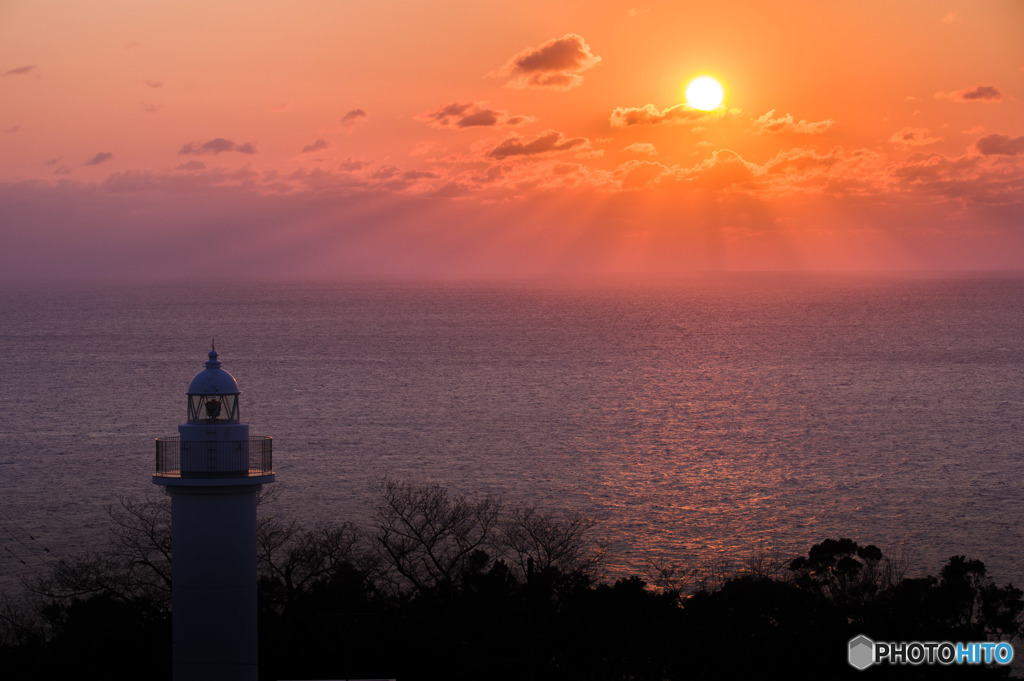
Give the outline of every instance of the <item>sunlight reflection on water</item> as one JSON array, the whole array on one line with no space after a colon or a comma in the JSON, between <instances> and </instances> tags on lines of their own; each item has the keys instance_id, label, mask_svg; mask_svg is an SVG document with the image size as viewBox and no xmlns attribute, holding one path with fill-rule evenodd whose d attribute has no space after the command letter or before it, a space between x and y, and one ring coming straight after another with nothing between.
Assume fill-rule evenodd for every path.
<instances>
[{"instance_id":1,"label":"sunlight reflection on water","mask_svg":"<svg viewBox=\"0 0 1024 681\"><path fill-rule=\"evenodd\" d=\"M935 571L955 552L983 559L1000 579L1021 582L1024 403L1020 389L1024 372L1024 280L1015 277L954 279L762 276L708 278L642 286L235 284L86 289L16 289L0 293L3 431L2 487L14 534L28 532L64 552L101 541L106 523L101 510L121 493L151 494L152 438L172 434L184 414L184 389L202 362L211 335L242 389L242 415L256 434L274 434L280 513L303 521L371 519L373 481L382 474L416 482L439 482L460 493L500 495L509 502L590 513L601 521L597 531L610 546L609 574L646 571L648 560L708 562L764 550L795 554L830 536L907 548L920 568ZM7 533L4 575L31 569L36 557Z\"/></svg>"}]
</instances>

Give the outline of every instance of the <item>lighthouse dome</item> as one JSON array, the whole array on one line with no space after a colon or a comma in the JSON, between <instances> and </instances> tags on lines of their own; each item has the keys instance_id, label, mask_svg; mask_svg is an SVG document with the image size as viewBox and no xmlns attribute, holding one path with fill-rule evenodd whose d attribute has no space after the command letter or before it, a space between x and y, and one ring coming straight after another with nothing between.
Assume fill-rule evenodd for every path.
<instances>
[{"instance_id":1,"label":"lighthouse dome","mask_svg":"<svg viewBox=\"0 0 1024 681\"><path fill-rule=\"evenodd\" d=\"M209 359L205 364L206 368L195 375L191 382L187 391L188 395L236 395L240 392L236 381L232 375L221 368L221 363L215 350L210 350Z\"/></svg>"}]
</instances>

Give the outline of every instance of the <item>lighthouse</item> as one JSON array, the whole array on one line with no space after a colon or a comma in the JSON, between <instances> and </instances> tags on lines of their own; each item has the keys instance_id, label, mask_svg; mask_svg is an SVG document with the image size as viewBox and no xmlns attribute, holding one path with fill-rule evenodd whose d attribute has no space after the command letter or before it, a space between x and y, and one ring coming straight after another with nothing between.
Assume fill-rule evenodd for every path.
<instances>
[{"instance_id":1,"label":"lighthouse","mask_svg":"<svg viewBox=\"0 0 1024 681\"><path fill-rule=\"evenodd\" d=\"M204 369L194 376L187 390L187 421L178 427L178 436L156 439L156 468L152 480L172 497L172 624L174 680L181 681L195 679L256 680L258 671L257 620L257 538L256 499L261 486L274 481L271 437L249 435L249 426L240 420L239 390L235 378L222 368L215 348L211 348Z\"/></svg>"}]
</instances>

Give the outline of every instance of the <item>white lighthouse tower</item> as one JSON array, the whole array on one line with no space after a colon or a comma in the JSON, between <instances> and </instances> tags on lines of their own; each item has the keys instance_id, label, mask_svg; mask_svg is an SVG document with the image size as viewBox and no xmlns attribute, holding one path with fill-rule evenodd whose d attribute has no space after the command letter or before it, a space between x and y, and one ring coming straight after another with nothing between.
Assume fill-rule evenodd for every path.
<instances>
[{"instance_id":1,"label":"white lighthouse tower","mask_svg":"<svg viewBox=\"0 0 1024 681\"><path fill-rule=\"evenodd\" d=\"M249 425L240 422L238 385L232 375L222 369L216 350L212 348L205 368L194 377L187 391L187 422L179 426L179 436L156 439L156 467L153 482L164 487L172 499L172 618L174 681L198 679L257 680L257 546L256 497L263 484L274 482L271 437L249 435Z\"/></svg>"}]
</instances>

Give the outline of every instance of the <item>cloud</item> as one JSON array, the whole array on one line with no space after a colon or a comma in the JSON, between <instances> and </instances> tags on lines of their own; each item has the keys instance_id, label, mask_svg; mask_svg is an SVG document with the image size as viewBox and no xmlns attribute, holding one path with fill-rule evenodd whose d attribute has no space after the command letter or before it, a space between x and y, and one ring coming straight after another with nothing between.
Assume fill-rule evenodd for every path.
<instances>
[{"instance_id":1,"label":"cloud","mask_svg":"<svg viewBox=\"0 0 1024 681\"><path fill-rule=\"evenodd\" d=\"M650 143L634 143L624 148L623 151L626 151L645 155L654 156L658 153L654 145Z\"/></svg>"},{"instance_id":2,"label":"cloud","mask_svg":"<svg viewBox=\"0 0 1024 681\"><path fill-rule=\"evenodd\" d=\"M641 189L656 181L660 178L671 174L671 169L659 163L633 160L628 162L619 168L618 172L621 177L620 182L620 187L625 190L632 190Z\"/></svg>"},{"instance_id":3,"label":"cloud","mask_svg":"<svg viewBox=\"0 0 1024 681\"><path fill-rule=\"evenodd\" d=\"M949 11L941 18L941 22L945 24L951 24L955 23L959 21L959 15L953 11Z\"/></svg>"},{"instance_id":4,"label":"cloud","mask_svg":"<svg viewBox=\"0 0 1024 681\"><path fill-rule=\"evenodd\" d=\"M368 119L368 114L362 109L355 109L346 113L340 120L340 122L345 131L349 133L353 132L357 125L365 123Z\"/></svg>"},{"instance_id":5,"label":"cloud","mask_svg":"<svg viewBox=\"0 0 1024 681\"><path fill-rule=\"evenodd\" d=\"M516 55L493 75L507 78L506 86L520 89L534 87L567 90L582 84L583 80L582 73L594 67L601 61L601 57L595 55L582 37L576 34L569 33L560 38L550 40L538 46L525 49Z\"/></svg>"},{"instance_id":6,"label":"cloud","mask_svg":"<svg viewBox=\"0 0 1024 681\"><path fill-rule=\"evenodd\" d=\"M822 155L812 149L794 149L779 151L774 158L765 163L765 169L777 175L781 173L794 173L805 174L830 169L838 163L842 156L842 149L837 147L826 155Z\"/></svg>"},{"instance_id":7,"label":"cloud","mask_svg":"<svg viewBox=\"0 0 1024 681\"><path fill-rule=\"evenodd\" d=\"M994 159L979 155L950 158L935 154L913 154L906 162L891 169L892 176L900 181L898 189L908 195L936 197L949 204L953 210L961 211L973 206L1002 206L1013 207L1012 214L1017 215L1024 204L1021 198L1024 194L1024 164L1015 159ZM1012 147L1002 150L1006 152L1013 151Z\"/></svg>"},{"instance_id":8,"label":"cloud","mask_svg":"<svg viewBox=\"0 0 1024 681\"><path fill-rule=\"evenodd\" d=\"M114 155L109 152L100 152L84 162L84 165L91 166L99 165L112 159Z\"/></svg>"},{"instance_id":9,"label":"cloud","mask_svg":"<svg viewBox=\"0 0 1024 681\"><path fill-rule=\"evenodd\" d=\"M437 142L424 140L419 142L410 150L409 155L412 156L426 156L432 154L438 154L446 151L446 147L439 144Z\"/></svg>"},{"instance_id":10,"label":"cloud","mask_svg":"<svg viewBox=\"0 0 1024 681\"><path fill-rule=\"evenodd\" d=\"M878 165L884 166L884 157L880 154L871 154L859 149L848 155L841 147L836 147L824 155L813 149L797 148L780 151L763 165L767 193L777 196L814 193L857 195L879 191Z\"/></svg>"},{"instance_id":11,"label":"cloud","mask_svg":"<svg viewBox=\"0 0 1024 681\"><path fill-rule=\"evenodd\" d=\"M302 154L312 153L326 149L329 147L329 143L324 138L318 138L314 143L304 146L301 151Z\"/></svg>"},{"instance_id":12,"label":"cloud","mask_svg":"<svg viewBox=\"0 0 1024 681\"><path fill-rule=\"evenodd\" d=\"M992 86L979 86L971 90L961 93L962 99L966 101L973 101L977 100L984 101L1001 101L1002 95L999 90Z\"/></svg>"},{"instance_id":13,"label":"cloud","mask_svg":"<svg viewBox=\"0 0 1024 681\"><path fill-rule=\"evenodd\" d=\"M161 88L163 85L163 83L159 81L147 80L144 81L145 85L151 88Z\"/></svg>"},{"instance_id":14,"label":"cloud","mask_svg":"<svg viewBox=\"0 0 1024 681\"><path fill-rule=\"evenodd\" d=\"M404 171L400 168L392 164L385 164L363 177L362 188L380 191L382 190L394 193L421 194L432 191L434 185L429 181L439 178L438 174L432 171L416 169ZM361 163L360 167L367 164Z\"/></svg>"},{"instance_id":15,"label":"cloud","mask_svg":"<svg viewBox=\"0 0 1024 681\"><path fill-rule=\"evenodd\" d=\"M1007 135L999 134L992 134L978 139L975 145L977 150L982 154L988 156L992 155L1013 156L1024 155L1024 135L1013 139Z\"/></svg>"},{"instance_id":16,"label":"cloud","mask_svg":"<svg viewBox=\"0 0 1024 681\"><path fill-rule=\"evenodd\" d=\"M937 99L943 99L963 103L976 102L995 103L1003 101L1003 96L1001 92L993 86L987 85L980 85L974 88L949 92L938 92L933 96Z\"/></svg>"},{"instance_id":17,"label":"cloud","mask_svg":"<svg viewBox=\"0 0 1024 681\"><path fill-rule=\"evenodd\" d=\"M589 140L581 137L567 138L560 132L552 130L547 130L535 138L528 140L515 135L506 138L487 153L489 157L501 160L516 156L532 156L559 153L575 149L580 149L589 145Z\"/></svg>"},{"instance_id":18,"label":"cloud","mask_svg":"<svg viewBox=\"0 0 1024 681\"><path fill-rule=\"evenodd\" d=\"M206 164L200 161L193 160L177 166L177 170L193 171L206 169Z\"/></svg>"},{"instance_id":19,"label":"cloud","mask_svg":"<svg viewBox=\"0 0 1024 681\"><path fill-rule=\"evenodd\" d=\"M713 152L711 156L689 171L690 175L686 179L695 186L716 190L720 190L733 185L737 185L743 188L749 188L751 182L764 173L764 169L754 163L745 160L737 153L728 149L722 149Z\"/></svg>"},{"instance_id":20,"label":"cloud","mask_svg":"<svg viewBox=\"0 0 1024 681\"><path fill-rule=\"evenodd\" d=\"M436 173L430 171L410 170L402 173L401 177L406 180L427 179L431 179L439 177Z\"/></svg>"},{"instance_id":21,"label":"cloud","mask_svg":"<svg viewBox=\"0 0 1024 681\"><path fill-rule=\"evenodd\" d=\"M400 169L396 166L392 164L388 164L378 167L371 175L372 179L385 180L393 178L400 174Z\"/></svg>"},{"instance_id":22,"label":"cloud","mask_svg":"<svg viewBox=\"0 0 1024 681\"><path fill-rule=\"evenodd\" d=\"M346 172L352 172L360 170L369 165L369 162L362 160L350 157L338 165L339 170Z\"/></svg>"},{"instance_id":23,"label":"cloud","mask_svg":"<svg viewBox=\"0 0 1024 681\"><path fill-rule=\"evenodd\" d=\"M714 114L692 108L686 104L680 104L660 110L650 103L642 107L616 107L610 117L610 124L614 127L624 127L636 125L651 125L666 122L698 122Z\"/></svg>"},{"instance_id":24,"label":"cloud","mask_svg":"<svg viewBox=\"0 0 1024 681\"><path fill-rule=\"evenodd\" d=\"M486 156L510 131L474 148L479 154L456 154L428 164L417 158L392 166L359 162L343 169L337 162L287 173L234 173L220 168L119 173L108 182L74 181L56 174L43 181L0 183L0 204L7 208L0 229L31 245L29 260L24 249L0 251L0 271L6 276L63 276L85 274L150 277L199 275L209 261L194 249L195 235L208 232L236 247L238 273L271 262L268 276L350 273L417 275L420 271L455 276L466 262L474 262L472 273L544 274L549 261L559 271L657 271L660 266L704 268L724 248L723 266L775 267L773 246L795 247L811 268L834 262L845 266L874 267L888 251L873 235L892 236L899 252L928 253L938 234L945 250L933 259L923 258L916 266L969 267L983 261L972 246L984 231L993 266L1019 268L1024 260L1024 236L1018 226L1024 200L1024 155L1015 129L997 145L1018 155L965 155L911 154L909 159L894 158L893 149L787 149L767 155L757 146L758 164L721 148L683 166L639 155L612 169L607 162L595 167L577 156L582 143L561 153L554 151L566 137L522 134L517 150L538 152L538 156L511 155L502 160ZM273 258L284 238L300 232L303 237L286 259ZM553 229L536 232L537 216L548 216ZM527 257L538 260L511 260L509 244ZM585 245L587 252L573 261L576 243ZM186 165L203 161L195 155L177 161ZM109 243L119 244L117 254L103 254ZM599 143L618 153L625 144ZM756 114L735 129L749 128Z\"/></svg>"},{"instance_id":25,"label":"cloud","mask_svg":"<svg viewBox=\"0 0 1024 681\"><path fill-rule=\"evenodd\" d=\"M506 111L487 108L481 103L453 103L441 107L432 112L427 112L414 116L415 120L425 121L433 127L443 129L481 127L511 127L533 121L532 117L519 115L513 116Z\"/></svg>"},{"instance_id":26,"label":"cloud","mask_svg":"<svg viewBox=\"0 0 1024 681\"><path fill-rule=\"evenodd\" d=\"M20 131L21 129L21 125L19 124L5 129L6 134L7 133L15 133Z\"/></svg>"},{"instance_id":27,"label":"cloud","mask_svg":"<svg viewBox=\"0 0 1024 681\"><path fill-rule=\"evenodd\" d=\"M914 147L933 144L943 141L943 137L937 137L931 136L930 131L924 128L915 128L905 127L896 132L889 138L889 142L897 146L904 148Z\"/></svg>"},{"instance_id":28,"label":"cloud","mask_svg":"<svg viewBox=\"0 0 1024 681\"><path fill-rule=\"evenodd\" d=\"M149 113L154 113L158 111L162 108L162 104L145 101L140 102L140 106L144 112Z\"/></svg>"},{"instance_id":29,"label":"cloud","mask_svg":"<svg viewBox=\"0 0 1024 681\"><path fill-rule=\"evenodd\" d=\"M796 123L790 113L778 118L773 118L776 110L772 109L755 121L756 129L755 134L791 133L810 134L822 134L834 125L834 120L830 119L816 122L809 122L803 119Z\"/></svg>"},{"instance_id":30,"label":"cloud","mask_svg":"<svg viewBox=\"0 0 1024 681\"><path fill-rule=\"evenodd\" d=\"M230 140L223 138L216 138L201 144L195 143L187 143L179 150L178 155L217 155L221 153L234 151L245 154L255 154L257 152L253 144L248 142L241 144L237 144Z\"/></svg>"},{"instance_id":31,"label":"cloud","mask_svg":"<svg viewBox=\"0 0 1024 681\"><path fill-rule=\"evenodd\" d=\"M29 75L38 71L37 67L33 65L25 65L27 66L18 67L5 71L1 74L5 76L22 75Z\"/></svg>"}]
</instances>

